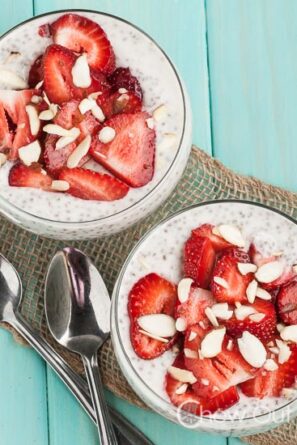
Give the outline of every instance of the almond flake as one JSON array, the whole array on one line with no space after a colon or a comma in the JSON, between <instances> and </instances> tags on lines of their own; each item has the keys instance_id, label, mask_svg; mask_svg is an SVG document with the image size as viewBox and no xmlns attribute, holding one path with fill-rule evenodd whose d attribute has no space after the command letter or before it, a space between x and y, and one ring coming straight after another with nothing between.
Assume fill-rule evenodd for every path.
<instances>
[{"instance_id":1,"label":"almond flake","mask_svg":"<svg viewBox=\"0 0 297 445\"><path fill-rule=\"evenodd\" d=\"M55 124L48 124L43 127L43 131L49 134L52 134L60 136L72 136L71 131L63 128L63 127L60 126Z\"/></svg>"},{"instance_id":2,"label":"almond flake","mask_svg":"<svg viewBox=\"0 0 297 445\"><path fill-rule=\"evenodd\" d=\"M278 369L278 365L277 364L274 360L270 359L267 359L264 364L264 369L268 371L274 371Z\"/></svg>"},{"instance_id":3,"label":"almond flake","mask_svg":"<svg viewBox=\"0 0 297 445\"><path fill-rule=\"evenodd\" d=\"M235 307L238 308L242 306L243 305L239 302L235 302Z\"/></svg>"},{"instance_id":4,"label":"almond flake","mask_svg":"<svg viewBox=\"0 0 297 445\"><path fill-rule=\"evenodd\" d=\"M164 343L169 343L169 340L165 338L157 336L146 331L142 329L139 329L139 332L146 336L154 339Z\"/></svg>"},{"instance_id":5,"label":"almond flake","mask_svg":"<svg viewBox=\"0 0 297 445\"><path fill-rule=\"evenodd\" d=\"M203 378L202 377L201 382L204 386L208 386L209 384L209 380L205 378Z\"/></svg>"},{"instance_id":6,"label":"almond flake","mask_svg":"<svg viewBox=\"0 0 297 445\"><path fill-rule=\"evenodd\" d=\"M5 164L7 160L7 156L3 153L0 153L0 167L4 165Z\"/></svg>"},{"instance_id":7,"label":"almond flake","mask_svg":"<svg viewBox=\"0 0 297 445\"><path fill-rule=\"evenodd\" d=\"M276 355L278 355L280 351L279 348L278 348L274 346L273 347L269 347L270 352L271 352Z\"/></svg>"},{"instance_id":8,"label":"almond flake","mask_svg":"<svg viewBox=\"0 0 297 445\"><path fill-rule=\"evenodd\" d=\"M152 314L150 315L145 315L138 318L137 321L140 327L147 332L154 335L161 337L171 337L175 335L176 331L175 322L174 318L168 315L164 314Z\"/></svg>"},{"instance_id":9,"label":"almond flake","mask_svg":"<svg viewBox=\"0 0 297 445\"><path fill-rule=\"evenodd\" d=\"M278 350L278 362L281 364L285 363L290 357L292 353L291 349L289 347L286 343L281 340L277 339L276 342Z\"/></svg>"},{"instance_id":10,"label":"almond flake","mask_svg":"<svg viewBox=\"0 0 297 445\"><path fill-rule=\"evenodd\" d=\"M217 226L214 226L212 230L212 233L215 235L220 237L221 238L222 238L218 228Z\"/></svg>"},{"instance_id":11,"label":"almond flake","mask_svg":"<svg viewBox=\"0 0 297 445\"><path fill-rule=\"evenodd\" d=\"M188 299L190 294L191 286L194 281L190 278L183 278L178 284L177 292L179 301L182 303L186 302Z\"/></svg>"},{"instance_id":12,"label":"almond flake","mask_svg":"<svg viewBox=\"0 0 297 445\"><path fill-rule=\"evenodd\" d=\"M48 121L53 119L55 116L53 110L49 109L42 111L39 115L39 119L42 120Z\"/></svg>"},{"instance_id":13,"label":"almond flake","mask_svg":"<svg viewBox=\"0 0 297 445\"><path fill-rule=\"evenodd\" d=\"M186 348L185 347L184 352L185 357L190 358L197 359L198 357L198 352L195 351L188 348Z\"/></svg>"},{"instance_id":14,"label":"almond flake","mask_svg":"<svg viewBox=\"0 0 297 445\"><path fill-rule=\"evenodd\" d=\"M175 379L183 383L188 383L193 384L197 382L197 380L192 372L187 370L178 368L173 366L170 366L168 369L168 373Z\"/></svg>"},{"instance_id":15,"label":"almond flake","mask_svg":"<svg viewBox=\"0 0 297 445\"><path fill-rule=\"evenodd\" d=\"M278 252L273 252L271 255L275 257L278 257L283 255L285 253L282 251L276 251Z\"/></svg>"},{"instance_id":16,"label":"almond flake","mask_svg":"<svg viewBox=\"0 0 297 445\"><path fill-rule=\"evenodd\" d=\"M80 134L80 130L78 128L74 127L70 130L69 131L69 135L60 137L56 143L55 148L58 150L63 148L69 144L73 142L77 139Z\"/></svg>"},{"instance_id":17,"label":"almond flake","mask_svg":"<svg viewBox=\"0 0 297 445\"><path fill-rule=\"evenodd\" d=\"M198 323L201 328L203 329L207 328L206 327L203 321L199 321L199 323Z\"/></svg>"},{"instance_id":18,"label":"almond flake","mask_svg":"<svg viewBox=\"0 0 297 445\"><path fill-rule=\"evenodd\" d=\"M190 331L189 338L188 336L188 341L192 341L197 337L197 333L194 331Z\"/></svg>"},{"instance_id":19,"label":"almond flake","mask_svg":"<svg viewBox=\"0 0 297 445\"><path fill-rule=\"evenodd\" d=\"M51 185L51 189L55 191L59 191L63 192L69 190L70 186L68 182L63 180L53 180Z\"/></svg>"},{"instance_id":20,"label":"almond flake","mask_svg":"<svg viewBox=\"0 0 297 445\"><path fill-rule=\"evenodd\" d=\"M211 358L216 356L220 353L222 349L222 344L225 336L226 330L225 326L224 328L215 329L206 334L201 343L201 352L204 358Z\"/></svg>"},{"instance_id":21,"label":"almond flake","mask_svg":"<svg viewBox=\"0 0 297 445\"><path fill-rule=\"evenodd\" d=\"M88 153L91 143L91 136L87 135L78 145L68 158L67 163L67 167L69 168L73 168L77 167L84 156Z\"/></svg>"},{"instance_id":22,"label":"almond flake","mask_svg":"<svg viewBox=\"0 0 297 445\"><path fill-rule=\"evenodd\" d=\"M234 346L233 340L231 339L229 339L227 345L227 347L226 347L228 351L232 351Z\"/></svg>"},{"instance_id":23,"label":"almond flake","mask_svg":"<svg viewBox=\"0 0 297 445\"><path fill-rule=\"evenodd\" d=\"M152 114L155 121L159 122L165 119L167 115L167 109L165 105L163 104L162 104L155 109Z\"/></svg>"},{"instance_id":24,"label":"almond flake","mask_svg":"<svg viewBox=\"0 0 297 445\"><path fill-rule=\"evenodd\" d=\"M177 388L175 392L177 395L181 395L183 394L187 391L188 385L187 383L183 383L182 385Z\"/></svg>"},{"instance_id":25,"label":"almond flake","mask_svg":"<svg viewBox=\"0 0 297 445\"><path fill-rule=\"evenodd\" d=\"M296 393L297 395L296 389L292 388L283 388L281 392L281 396L289 400L296 397Z\"/></svg>"},{"instance_id":26,"label":"almond flake","mask_svg":"<svg viewBox=\"0 0 297 445\"><path fill-rule=\"evenodd\" d=\"M94 102L95 101L89 98L85 98L80 102L78 107L81 114L85 114L86 112L91 110L93 106Z\"/></svg>"},{"instance_id":27,"label":"almond flake","mask_svg":"<svg viewBox=\"0 0 297 445\"><path fill-rule=\"evenodd\" d=\"M117 102L121 102L119 103L129 101L129 96L126 94L121 94L117 99L116 98Z\"/></svg>"},{"instance_id":28,"label":"almond flake","mask_svg":"<svg viewBox=\"0 0 297 445\"><path fill-rule=\"evenodd\" d=\"M0 83L3 84L13 90L22 90L28 88L28 86L26 82L18 75L12 71L7 69L1 68L0 66Z\"/></svg>"},{"instance_id":29,"label":"almond flake","mask_svg":"<svg viewBox=\"0 0 297 445\"><path fill-rule=\"evenodd\" d=\"M102 123L105 119L105 116L100 106L94 101L93 105L91 109L91 111L93 115L98 121Z\"/></svg>"},{"instance_id":30,"label":"almond flake","mask_svg":"<svg viewBox=\"0 0 297 445\"><path fill-rule=\"evenodd\" d=\"M250 263L238 263L237 266L240 273L245 276L246 275L249 273L253 273L256 272L257 268L258 267L254 264Z\"/></svg>"},{"instance_id":31,"label":"almond flake","mask_svg":"<svg viewBox=\"0 0 297 445\"><path fill-rule=\"evenodd\" d=\"M223 320L228 320L232 317L233 313L233 311L229 309L228 303L216 303L218 304L214 304L211 308L213 313L214 313L215 317L219 318Z\"/></svg>"},{"instance_id":32,"label":"almond flake","mask_svg":"<svg viewBox=\"0 0 297 445\"><path fill-rule=\"evenodd\" d=\"M250 314L249 319L252 321L258 323L262 321L265 317L265 314L261 313L256 313L251 315Z\"/></svg>"},{"instance_id":33,"label":"almond flake","mask_svg":"<svg viewBox=\"0 0 297 445\"><path fill-rule=\"evenodd\" d=\"M165 133L163 136L162 140L158 143L158 147L157 147L159 151L167 150L170 148L172 148L176 141L176 135L173 133Z\"/></svg>"},{"instance_id":34,"label":"almond flake","mask_svg":"<svg viewBox=\"0 0 297 445\"><path fill-rule=\"evenodd\" d=\"M43 85L44 81L42 80L40 81L36 84L34 89L38 89L37 90L41 88Z\"/></svg>"},{"instance_id":35,"label":"almond flake","mask_svg":"<svg viewBox=\"0 0 297 445\"><path fill-rule=\"evenodd\" d=\"M257 287L256 296L257 297L263 300L269 301L272 298L270 293L264 289L259 287Z\"/></svg>"},{"instance_id":36,"label":"almond flake","mask_svg":"<svg viewBox=\"0 0 297 445\"><path fill-rule=\"evenodd\" d=\"M205 314L211 323L214 327L219 327L219 324L215 315L210 307L207 307L205 310Z\"/></svg>"},{"instance_id":37,"label":"almond flake","mask_svg":"<svg viewBox=\"0 0 297 445\"><path fill-rule=\"evenodd\" d=\"M154 120L151 118L150 118L146 119L146 121L147 127L153 130L154 128Z\"/></svg>"},{"instance_id":38,"label":"almond flake","mask_svg":"<svg viewBox=\"0 0 297 445\"><path fill-rule=\"evenodd\" d=\"M256 295L258 284L256 280L252 280L247 287L246 292L247 298L249 303L253 304L255 300L256 296Z\"/></svg>"},{"instance_id":39,"label":"almond flake","mask_svg":"<svg viewBox=\"0 0 297 445\"><path fill-rule=\"evenodd\" d=\"M25 108L28 116L30 129L32 135L35 136L37 135L40 129L40 119L39 119L37 110L34 105L27 105Z\"/></svg>"},{"instance_id":40,"label":"almond flake","mask_svg":"<svg viewBox=\"0 0 297 445\"><path fill-rule=\"evenodd\" d=\"M96 100L101 94L102 96L102 91L97 91L99 92L94 92L88 95L89 100L90 99L92 99Z\"/></svg>"},{"instance_id":41,"label":"almond flake","mask_svg":"<svg viewBox=\"0 0 297 445\"><path fill-rule=\"evenodd\" d=\"M176 343L174 346L173 344L172 351L172 352L176 354L180 352L180 348ZM168 343L168 340L167 341Z\"/></svg>"},{"instance_id":42,"label":"almond flake","mask_svg":"<svg viewBox=\"0 0 297 445\"><path fill-rule=\"evenodd\" d=\"M128 90L125 88L119 88L118 91L121 95L122 94L128 93Z\"/></svg>"},{"instance_id":43,"label":"almond flake","mask_svg":"<svg viewBox=\"0 0 297 445\"><path fill-rule=\"evenodd\" d=\"M245 246L245 241L240 230L235 226L227 224L223 224L217 227L222 237L228 242L236 246L241 248Z\"/></svg>"},{"instance_id":44,"label":"almond flake","mask_svg":"<svg viewBox=\"0 0 297 445\"><path fill-rule=\"evenodd\" d=\"M49 100L49 99L46 93L45 92L41 93L43 94L44 101L46 102L49 107L50 107L51 103Z\"/></svg>"},{"instance_id":45,"label":"almond flake","mask_svg":"<svg viewBox=\"0 0 297 445\"><path fill-rule=\"evenodd\" d=\"M106 126L105 125L100 131L98 135L100 142L104 143L108 143L112 141L115 137L116 133L114 129L112 127Z\"/></svg>"},{"instance_id":46,"label":"almond flake","mask_svg":"<svg viewBox=\"0 0 297 445\"><path fill-rule=\"evenodd\" d=\"M24 164L28 166L35 162L38 162L39 158L41 154L41 147L39 141L35 141L27 145L20 148L19 147L18 153L19 157Z\"/></svg>"},{"instance_id":47,"label":"almond flake","mask_svg":"<svg viewBox=\"0 0 297 445\"><path fill-rule=\"evenodd\" d=\"M285 328L285 325L281 323L278 323L277 326L276 326L279 333Z\"/></svg>"},{"instance_id":48,"label":"almond flake","mask_svg":"<svg viewBox=\"0 0 297 445\"><path fill-rule=\"evenodd\" d=\"M185 330L187 326L186 320L184 318L180 317L179 316L176 320L176 330L180 332L186 331Z\"/></svg>"},{"instance_id":49,"label":"almond flake","mask_svg":"<svg viewBox=\"0 0 297 445\"><path fill-rule=\"evenodd\" d=\"M71 71L73 83L76 87L81 88L87 88L91 85L92 79L91 81L90 70L87 59L87 54L83 54L77 58L73 66Z\"/></svg>"},{"instance_id":50,"label":"almond flake","mask_svg":"<svg viewBox=\"0 0 297 445\"><path fill-rule=\"evenodd\" d=\"M225 279L218 276L214 276L213 279L214 282L222 287L226 289L228 289L229 286L228 285L227 281Z\"/></svg>"},{"instance_id":51,"label":"almond flake","mask_svg":"<svg viewBox=\"0 0 297 445\"><path fill-rule=\"evenodd\" d=\"M297 343L297 325L291 325L289 326L285 326L280 333L281 338L286 341L290 341L296 343Z\"/></svg>"},{"instance_id":52,"label":"almond flake","mask_svg":"<svg viewBox=\"0 0 297 445\"><path fill-rule=\"evenodd\" d=\"M246 361L252 366L256 368L261 368L265 362L267 357L267 353L265 348L261 341L255 336L247 331L244 331L241 338L238 339L238 346L241 354Z\"/></svg>"},{"instance_id":53,"label":"almond flake","mask_svg":"<svg viewBox=\"0 0 297 445\"><path fill-rule=\"evenodd\" d=\"M38 103L42 102L42 97L37 95L33 95L31 98L31 103L36 104L40 104Z\"/></svg>"},{"instance_id":54,"label":"almond flake","mask_svg":"<svg viewBox=\"0 0 297 445\"><path fill-rule=\"evenodd\" d=\"M252 306L241 305L238 309L237 307L234 312L235 316L236 319L241 321L248 317L257 312Z\"/></svg>"},{"instance_id":55,"label":"almond flake","mask_svg":"<svg viewBox=\"0 0 297 445\"><path fill-rule=\"evenodd\" d=\"M270 262L265 264L259 267L255 275L256 278L259 282L264 283L269 283L275 280L281 276L283 272L284 268L284 266L281 262L277 261L272 261Z\"/></svg>"}]
</instances>

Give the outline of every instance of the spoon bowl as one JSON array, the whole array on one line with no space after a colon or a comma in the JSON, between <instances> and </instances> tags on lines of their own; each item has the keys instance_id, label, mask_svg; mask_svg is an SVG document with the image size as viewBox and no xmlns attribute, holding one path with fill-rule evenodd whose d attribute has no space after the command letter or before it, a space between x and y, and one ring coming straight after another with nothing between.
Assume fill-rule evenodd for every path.
<instances>
[{"instance_id":1,"label":"spoon bowl","mask_svg":"<svg viewBox=\"0 0 297 445\"><path fill-rule=\"evenodd\" d=\"M21 301L22 295L22 286L20 278L17 272L11 263L7 261L5 257L0 253L0 296L1 294L0 303L0 321L4 321L9 322L15 319L14 313L15 313Z\"/></svg>"}]
</instances>

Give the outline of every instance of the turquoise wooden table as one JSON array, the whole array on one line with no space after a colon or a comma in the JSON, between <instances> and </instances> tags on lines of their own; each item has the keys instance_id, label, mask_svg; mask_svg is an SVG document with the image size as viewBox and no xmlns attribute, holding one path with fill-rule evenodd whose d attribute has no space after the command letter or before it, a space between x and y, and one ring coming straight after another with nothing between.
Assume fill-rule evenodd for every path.
<instances>
[{"instance_id":1,"label":"turquoise wooden table","mask_svg":"<svg viewBox=\"0 0 297 445\"><path fill-rule=\"evenodd\" d=\"M68 8L87 8L115 14L135 23L155 38L175 62L185 81L191 98L194 117L194 142L230 167L242 173L255 175L264 180L297 191L296 125L297 91L297 65L296 61L297 23L297 1L290 0L167 0L1 0L0 34L31 16L49 11ZM9 334L1 330L0 335L1 360L0 367L0 445L94 445L98 443L95 427L71 395L55 375L35 353L14 343ZM239 445L241 441L191 432L168 422L159 416L136 408L108 394L109 399L113 405L140 428L155 444L220 445Z\"/></svg>"}]
</instances>

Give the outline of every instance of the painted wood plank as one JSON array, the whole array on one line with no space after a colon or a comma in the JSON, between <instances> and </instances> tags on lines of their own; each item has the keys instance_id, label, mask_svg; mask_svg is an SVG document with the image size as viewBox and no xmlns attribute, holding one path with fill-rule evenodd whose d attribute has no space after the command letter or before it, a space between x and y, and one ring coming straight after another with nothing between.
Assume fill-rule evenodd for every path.
<instances>
[{"instance_id":1,"label":"painted wood plank","mask_svg":"<svg viewBox=\"0 0 297 445\"><path fill-rule=\"evenodd\" d=\"M0 35L7 31L12 27L25 20L32 16L33 12L33 5L32 0L12 0L10 1L6 1L1 3L1 12L0 31Z\"/></svg>"},{"instance_id":2,"label":"painted wood plank","mask_svg":"<svg viewBox=\"0 0 297 445\"><path fill-rule=\"evenodd\" d=\"M282 2L275 0L251 0L247 1L229 0L206 0L206 9L211 98L213 146L215 156L230 167L246 174L253 174L269 182L297 190L296 167L297 169L296 140L297 66L296 60L297 21L297 2L293 0Z\"/></svg>"},{"instance_id":3,"label":"painted wood plank","mask_svg":"<svg viewBox=\"0 0 297 445\"><path fill-rule=\"evenodd\" d=\"M0 391L1 395L0 406L0 424L1 444L10 445L22 444L23 445L48 445L47 410L46 385L46 379L45 364L31 348L26 348L16 343L8 332L0 328L0 344L1 354L0 377Z\"/></svg>"}]
</instances>

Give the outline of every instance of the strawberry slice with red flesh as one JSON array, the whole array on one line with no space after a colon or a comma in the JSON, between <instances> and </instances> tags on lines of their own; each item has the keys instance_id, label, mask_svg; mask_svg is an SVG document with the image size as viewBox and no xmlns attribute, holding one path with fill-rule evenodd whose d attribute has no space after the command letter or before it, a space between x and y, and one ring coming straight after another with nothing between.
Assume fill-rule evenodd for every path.
<instances>
[{"instance_id":1,"label":"strawberry slice with red flesh","mask_svg":"<svg viewBox=\"0 0 297 445\"><path fill-rule=\"evenodd\" d=\"M238 267L239 261L233 256L227 255L223 255L218 260L213 271L213 275L211 283L211 290L215 299L216 299L220 302L227 302L231 304L237 302L243 303L247 301L246 291L249 284L253 279L254 274L250 273L244 276L239 272ZM217 283L213 278L218 277L226 281L227 288Z\"/></svg>"},{"instance_id":2,"label":"strawberry slice with red flesh","mask_svg":"<svg viewBox=\"0 0 297 445\"><path fill-rule=\"evenodd\" d=\"M152 179L154 172L155 144L156 135L154 130L150 129L147 125L146 121L150 116L146 111L133 114L123 114L117 115L105 122L105 126L112 127L115 131L115 138L110 142L105 144L100 142L96 135L94 138L90 151L91 156L98 162L120 179L132 187L140 187L145 185Z\"/></svg>"},{"instance_id":3,"label":"strawberry slice with red flesh","mask_svg":"<svg viewBox=\"0 0 297 445\"><path fill-rule=\"evenodd\" d=\"M210 292L204 289L200 288L193 284L192 284L189 295L188 299L183 303L178 303L175 314L175 318L183 318L186 322L186 327L188 328L193 325L202 322L206 327L209 323L208 319L205 314L205 309L214 305L216 301Z\"/></svg>"},{"instance_id":4,"label":"strawberry slice with red flesh","mask_svg":"<svg viewBox=\"0 0 297 445\"><path fill-rule=\"evenodd\" d=\"M11 131L10 130L7 118L3 105L0 102L0 152L5 152L12 147L13 135Z\"/></svg>"},{"instance_id":5,"label":"strawberry slice with red flesh","mask_svg":"<svg viewBox=\"0 0 297 445\"><path fill-rule=\"evenodd\" d=\"M128 305L128 309L130 320L130 336L132 345L135 352L138 356L144 359L152 359L161 355L175 343L177 336L173 336L167 343L152 338L140 332L140 328L137 321L139 317L152 314L166 314L173 317L177 298L176 286L164 278L155 273L151 273L143 277L134 285L129 294Z\"/></svg>"},{"instance_id":6,"label":"strawberry slice with red flesh","mask_svg":"<svg viewBox=\"0 0 297 445\"><path fill-rule=\"evenodd\" d=\"M77 145L75 141L60 149L55 148L56 144L60 137L56 135L47 135L45 140L43 158L45 165L46 169L51 176L57 179L62 169L62 168L66 167L68 158L75 149ZM82 166L89 158L85 157L80 161L79 166Z\"/></svg>"},{"instance_id":7,"label":"strawberry slice with red flesh","mask_svg":"<svg viewBox=\"0 0 297 445\"><path fill-rule=\"evenodd\" d=\"M108 81L111 86L112 92L117 92L120 88L124 88L128 91L133 92L142 102L143 94L142 89L140 84L137 78L133 75L128 67L118 67L112 74L108 76Z\"/></svg>"},{"instance_id":8,"label":"strawberry slice with red flesh","mask_svg":"<svg viewBox=\"0 0 297 445\"><path fill-rule=\"evenodd\" d=\"M211 242L216 252L218 252L224 249L232 246L232 245L221 237L214 234L213 232L214 226L210 224L204 224L192 230L192 234L193 236L204 237L208 238Z\"/></svg>"},{"instance_id":9,"label":"strawberry slice with red flesh","mask_svg":"<svg viewBox=\"0 0 297 445\"><path fill-rule=\"evenodd\" d=\"M86 53L89 65L93 68L101 71L105 73L111 73L115 67L115 57L113 49L103 29L96 23L85 17L70 13L59 17L55 22L50 25L51 32L55 43L63 46L77 53Z\"/></svg>"},{"instance_id":10,"label":"strawberry slice with red flesh","mask_svg":"<svg viewBox=\"0 0 297 445\"><path fill-rule=\"evenodd\" d=\"M207 289L209 285L211 279L212 273L214 267L216 256L215 251L211 242L209 238L196 236L192 235L186 242L184 249L184 276L191 278L196 282L197 286Z\"/></svg>"},{"instance_id":11,"label":"strawberry slice with red flesh","mask_svg":"<svg viewBox=\"0 0 297 445\"><path fill-rule=\"evenodd\" d=\"M165 389L172 403L176 406L183 409L184 411L188 411L196 415L206 415L219 410L222 411L234 405L239 400L239 396L236 387L231 387L227 390L210 399L205 399L198 396L193 390L190 384L182 395L175 392L184 384L174 378L167 372L165 379ZM172 365L173 366L180 369L186 369L184 361L184 356L182 352L175 359Z\"/></svg>"},{"instance_id":12,"label":"strawberry slice with red flesh","mask_svg":"<svg viewBox=\"0 0 297 445\"><path fill-rule=\"evenodd\" d=\"M80 168L75 168L71 169L65 168L60 171L59 179L67 181L69 183L70 187L67 193L79 198L87 200L112 201L120 199L127 195L129 188L128 186L110 175L99 173L91 170Z\"/></svg>"},{"instance_id":13,"label":"strawberry slice with red flesh","mask_svg":"<svg viewBox=\"0 0 297 445\"><path fill-rule=\"evenodd\" d=\"M191 327L186 333L184 345L185 349L189 349L198 355L194 358L185 356L185 364L187 369L193 372L194 376L197 378L197 382L192 385L193 389L198 396L207 398L211 398L232 387L253 377L258 370L252 367L245 361L240 353L236 343L233 341L232 350L228 350L227 346L231 337L225 335L222 347L222 351L216 356L212 358L199 358L198 352L200 348L202 340L211 329L205 330L196 325ZM191 340L194 332L196 334L195 338Z\"/></svg>"},{"instance_id":14,"label":"strawberry slice with red flesh","mask_svg":"<svg viewBox=\"0 0 297 445\"><path fill-rule=\"evenodd\" d=\"M247 331L259 338L263 343L267 343L274 337L276 330L277 319L274 304L269 301L265 301L257 299L252 305L248 304L247 306L252 307L255 311L255 313L263 314L265 316L257 322L247 317L243 320L239 320L234 316L225 322L228 334L235 337L240 337L244 331Z\"/></svg>"},{"instance_id":15,"label":"strawberry slice with red flesh","mask_svg":"<svg viewBox=\"0 0 297 445\"><path fill-rule=\"evenodd\" d=\"M29 72L28 83L30 87L31 88L35 88L38 83L43 80L43 54L36 58L31 67Z\"/></svg>"},{"instance_id":16,"label":"strawberry slice with red flesh","mask_svg":"<svg viewBox=\"0 0 297 445\"><path fill-rule=\"evenodd\" d=\"M240 384L240 388L245 395L249 397L256 397L261 399L265 397L277 397L281 396L282 389L291 387L294 385L297 374L297 345L289 345L292 352L290 357L285 363L281 364L278 363L278 368L274 371L269 371L263 370L258 373L255 378Z\"/></svg>"},{"instance_id":17,"label":"strawberry slice with red flesh","mask_svg":"<svg viewBox=\"0 0 297 445\"><path fill-rule=\"evenodd\" d=\"M293 281L283 286L282 286L277 296L277 307L279 316L284 323L291 325L297 324L297 281Z\"/></svg>"},{"instance_id":18,"label":"strawberry slice with red flesh","mask_svg":"<svg viewBox=\"0 0 297 445\"><path fill-rule=\"evenodd\" d=\"M114 115L124 113L133 113L140 112L142 107L142 103L140 98L133 92L129 92L122 94L117 91L111 94L110 91L106 91L106 92L98 96L97 101L98 104L101 108L107 120Z\"/></svg>"},{"instance_id":19,"label":"strawberry slice with red flesh","mask_svg":"<svg viewBox=\"0 0 297 445\"><path fill-rule=\"evenodd\" d=\"M10 171L8 180L10 186L15 187L28 187L37 188L45 190L50 190L52 180L50 176L41 172L41 165L35 164L32 166L28 167L22 164L18 163L13 166Z\"/></svg>"}]
</instances>

